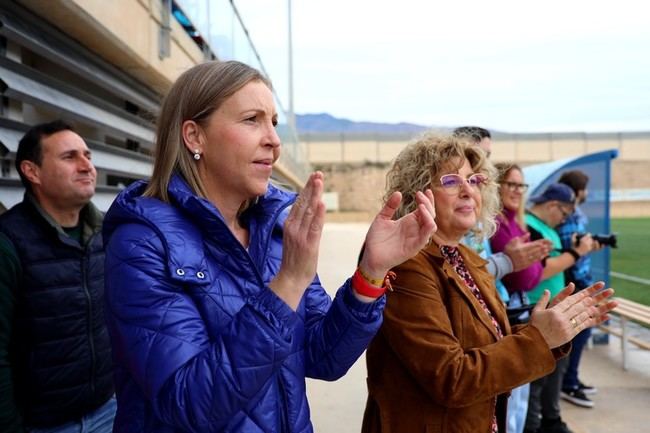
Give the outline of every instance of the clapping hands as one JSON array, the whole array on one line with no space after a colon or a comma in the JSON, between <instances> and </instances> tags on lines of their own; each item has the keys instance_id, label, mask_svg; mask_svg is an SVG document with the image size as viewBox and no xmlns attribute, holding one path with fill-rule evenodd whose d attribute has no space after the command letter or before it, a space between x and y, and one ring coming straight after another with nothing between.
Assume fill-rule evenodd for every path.
<instances>
[{"instance_id":1,"label":"clapping hands","mask_svg":"<svg viewBox=\"0 0 650 433\"><path fill-rule=\"evenodd\" d=\"M315 277L318 261L319 246L324 223L325 207L322 201L323 185L323 173L315 172L310 177L291 209L284 226L282 263L277 275L269 284L270 288L293 309L296 309L304 292ZM392 219L401 201L401 193L394 192L374 219L366 236L365 250L359 266L370 276L381 280L390 269L410 258L426 245L436 228L433 192L429 190L416 193L417 208L412 212L396 220Z\"/></svg>"},{"instance_id":2,"label":"clapping hands","mask_svg":"<svg viewBox=\"0 0 650 433\"><path fill-rule=\"evenodd\" d=\"M586 328L596 326L609 318L608 313L617 306L617 302L609 299L615 291L610 288L603 290L604 282L597 282L591 286L573 295L574 286L572 282L560 292L549 305L550 294L547 289L534 308L530 320L530 324L538 329L543 336L550 348L558 347L570 341L580 332Z\"/></svg>"},{"instance_id":3,"label":"clapping hands","mask_svg":"<svg viewBox=\"0 0 650 433\"><path fill-rule=\"evenodd\" d=\"M315 277L317 268L319 247L324 222L325 206L321 199L323 191L323 173L314 171L310 176L305 186L298 196L289 213L284 225L282 263L277 275L269 284L270 288L294 310L296 310L304 292Z\"/></svg>"},{"instance_id":4,"label":"clapping hands","mask_svg":"<svg viewBox=\"0 0 650 433\"><path fill-rule=\"evenodd\" d=\"M529 242L530 234L526 234L512 239L504 246L504 253L511 259L513 266L513 271L518 271L524 269L548 256L552 248L552 243L546 239L540 239Z\"/></svg>"},{"instance_id":5,"label":"clapping hands","mask_svg":"<svg viewBox=\"0 0 650 433\"><path fill-rule=\"evenodd\" d=\"M432 190L428 189L424 192L416 192L416 198L417 208L410 213L396 220L392 219L401 201L401 193L395 192L391 195L384 206L372 222L366 237L364 252L359 265L365 274L380 280L391 268L405 261L414 255L427 244L431 236L436 231L434 201Z\"/></svg>"}]
</instances>

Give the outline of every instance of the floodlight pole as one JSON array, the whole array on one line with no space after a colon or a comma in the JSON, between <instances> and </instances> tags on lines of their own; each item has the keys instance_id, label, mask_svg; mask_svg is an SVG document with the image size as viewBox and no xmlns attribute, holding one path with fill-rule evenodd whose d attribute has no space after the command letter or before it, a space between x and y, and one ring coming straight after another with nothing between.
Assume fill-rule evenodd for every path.
<instances>
[{"instance_id":1,"label":"floodlight pole","mask_svg":"<svg viewBox=\"0 0 650 433\"><path fill-rule=\"evenodd\" d=\"M295 120L293 86L293 70L292 35L292 0L287 0L288 14L288 123L291 129L295 132L296 125Z\"/></svg>"}]
</instances>

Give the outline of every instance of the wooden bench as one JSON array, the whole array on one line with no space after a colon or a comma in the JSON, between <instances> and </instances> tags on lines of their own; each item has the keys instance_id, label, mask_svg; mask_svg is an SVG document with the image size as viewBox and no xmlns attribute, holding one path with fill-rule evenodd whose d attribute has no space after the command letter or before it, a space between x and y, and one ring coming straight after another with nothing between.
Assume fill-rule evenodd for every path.
<instances>
[{"instance_id":1,"label":"wooden bench","mask_svg":"<svg viewBox=\"0 0 650 433\"><path fill-rule=\"evenodd\" d=\"M620 328L614 328L608 325L600 324L599 328L604 331L616 336L620 337L621 341L623 370L627 370L627 354L629 343L632 343L643 349L650 350L650 342L628 335L627 321L631 320L646 326L650 326L650 306L643 305L623 298L618 297L614 299L618 302L618 306L611 313L620 316Z\"/></svg>"}]
</instances>

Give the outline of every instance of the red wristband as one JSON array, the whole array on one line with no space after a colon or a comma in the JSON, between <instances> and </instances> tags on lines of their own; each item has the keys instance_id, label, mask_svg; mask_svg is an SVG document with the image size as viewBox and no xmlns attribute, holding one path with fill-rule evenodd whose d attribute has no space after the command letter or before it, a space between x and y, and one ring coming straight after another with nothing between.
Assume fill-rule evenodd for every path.
<instances>
[{"instance_id":1,"label":"red wristband","mask_svg":"<svg viewBox=\"0 0 650 433\"><path fill-rule=\"evenodd\" d=\"M390 280L395 278L395 272L389 272L384 278L381 286L377 286L372 284L366 279L358 267L352 277L352 285L354 290L360 295L372 298L377 298L383 295L387 289L392 291L392 288Z\"/></svg>"}]
</instances>

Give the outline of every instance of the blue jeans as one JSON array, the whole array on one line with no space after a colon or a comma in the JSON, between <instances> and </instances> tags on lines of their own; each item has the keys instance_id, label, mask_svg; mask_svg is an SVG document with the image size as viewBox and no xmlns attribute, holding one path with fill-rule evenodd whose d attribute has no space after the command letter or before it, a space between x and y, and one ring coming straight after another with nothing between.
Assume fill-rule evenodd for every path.
<instances>
[{"instance_id":1,"label":"blue jeans","mask_svg":"<svg viewBox=\"0 0 650 433\"><path fill-rule=\"evenodd\" d=\"M112 433L113 426L113 422L115 415L117 406L115 397L111 397L106 403L95 410L83 416L80 420L66 423L55 427L45 428L27 428L28 433Z\"/></svg>"},{"instance_id":2,"label":"blue jeans","mask_svg":"<svg viewBox=\"0 0 650 433\"><path fill-rule=\"evenodd\" d=\"M572 349L569 355L569 361L568 366L563 378L562 388L564 389L573 390L579 388L579 383L578 370L581 357L583 350L591 335L591 328L586 328L574 337L572 341Z\"/></svg>"},{"instance_id":3,"label":"blue jeans","mask_svg":"<svg viewBox=\"0 0 650 433\"><path fill-rule=\"evenodd\" d=\"M507 417L506 421L507 433L522 433L524 429L528 407L530 384L528 383L512 390L507 405Z\"/></svg>"}]
</instances>

